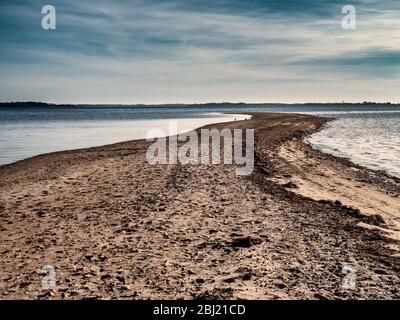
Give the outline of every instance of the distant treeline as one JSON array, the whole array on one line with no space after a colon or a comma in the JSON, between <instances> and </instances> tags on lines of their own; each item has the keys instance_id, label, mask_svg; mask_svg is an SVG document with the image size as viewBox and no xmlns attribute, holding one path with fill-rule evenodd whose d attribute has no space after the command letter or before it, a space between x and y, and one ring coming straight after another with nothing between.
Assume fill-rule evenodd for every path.
<instances>
[{"instance_id":1,"label":"distant treeline","mask_svg":"<svg viewBox=\"0 0 400 320\"><path fill-rule=\"evenodd\" d=\"M160 104L156 105L148 104L134 104L130 105L124 104L59 104L39 102L27 101L20 102L18 101L16 102L0 102L0 107L21 107L26 108L35 107L39 108L52 107L65 107L88 106L135 106L139 107L154 106L164 106L168 107L173 106L202 106L225 105L245 105L247 104L242 102L238 103L231 103L227 102L217 103L210 102L212 103L186 104L182 103L170 104Z\"/></svg>"},{"instance_id":2,"label":"distant treeline","mask_svg":"<svg viewBox=\"0 0 400 320\"><path fill-rule=\"evenodd\" d=\"M180 103L174 104L162 104L156 105L134 104L130 105L114 104L95 105L85 104L59 104L39 102L27 101L25 102L0 102L0 107L25 108L47 108L45 107L54 108L59 107L94 106L111 106L130 107L128 106L145 107L147 106L152 107L179 107L202 106L206 107L215 106L247 106L268 105L272 106L281 105L302 106L306 105L310 106L331 105L346 105L350 106L359 105L391 105L391 102L380 103L382 102L372 102L366 101L358 103L350 103L346 102L334 103L289 103L250 103L238 102L240 103L222 102L199 103L189 104ZM397 105L399 104L393 103L393 105Z\"/></svg>"},{"instance_id":3,"label":"distant treeline","mask_svg":"<svg viewBox=\"0 0 400 320\"><path fill-rule=\"evenodd\" d=\"M61 107L74 106L72 105L64 105L52 104L41 102L36 102L28 101L26 102L0 102L0 107L13 107L18 108L16 107L28 108L37 107L35 108L54 107Z\"/></svg>"}]
</instances>

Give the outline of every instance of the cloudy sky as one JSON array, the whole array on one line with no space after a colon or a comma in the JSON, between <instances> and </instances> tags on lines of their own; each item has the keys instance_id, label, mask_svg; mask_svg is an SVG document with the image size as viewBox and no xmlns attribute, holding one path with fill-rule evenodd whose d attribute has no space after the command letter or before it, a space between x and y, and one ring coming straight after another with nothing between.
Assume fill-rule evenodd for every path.
<instances>
[{"instance_id":1,"label":"cloudy sky","mask_svg":"<svg viewBox=\"0 0 400 320\"><path fill-rule=\"evenodd\" d=\"M360 101L368 100L400 102L400 1L396 0L286 0L255 1L249 0L93 0L77 1L45 0L1 0L0 8L0 101L31 100L61 103L184 103L217 101L246 102L307 102ZM357 30L344 30L341 25L343 5L354 5L357 11ZM57 24L57 30L42 30L42 7L47 4L55 5Z\"/></svg>"}]
</instances>

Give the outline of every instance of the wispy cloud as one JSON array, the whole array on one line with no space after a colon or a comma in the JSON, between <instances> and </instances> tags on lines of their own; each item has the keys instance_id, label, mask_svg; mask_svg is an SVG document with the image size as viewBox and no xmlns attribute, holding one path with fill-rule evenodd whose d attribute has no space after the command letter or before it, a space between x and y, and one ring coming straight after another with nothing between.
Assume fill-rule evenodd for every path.
<instances>
[{"instance_id":1,"label":"wispy cloud","mask_svg":"<svg viewBox=\"0 0 400 320\"><path fill-rule=\"evenodd\" d=\"M355 0L351 3L357 7L357 30L347 32L340 27L342 1L280 0L265 1L223 0L210 1L188 0L159 1L155 0L115 1L108 0L71 2L56 0L52 1L57 10L57 31L45 31L40 28L41 4L37 2L17 0L0 3L0 66L2 70L0 77L0 95L3 100L36 98L60 102L105 102L110 103L161 102L226 100L255 101L327 101L347 99L363 100L367 99L400 100L394 93L399 78L400 24L397 18L400 8L398 1ZM359 88L367 88L363 94Z\"/></svg>"}]
</instances>

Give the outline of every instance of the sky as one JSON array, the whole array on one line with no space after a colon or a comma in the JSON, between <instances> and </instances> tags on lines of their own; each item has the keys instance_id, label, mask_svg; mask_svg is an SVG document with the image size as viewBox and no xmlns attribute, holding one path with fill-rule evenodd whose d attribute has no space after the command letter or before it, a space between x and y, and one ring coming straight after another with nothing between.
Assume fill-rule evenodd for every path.
<instances>
[{"instance_id":1,"label":"sky","mask_svg":"<svg viewBox=\"0 0 400 320\"><path fill-rule=\"evenodd\" d=\"M1 0L0 5L0 101L40 101L57 103L134 104L228 102L270 103L317 102L400 101L400 0L273 0L269 1L235 0L89 0L82 1L66 0ZM56 8L56 30L42 29L42 7L49 4ZM356 30L342 29L343 5L353 5L356 10Z\"/></svg>"}]
</instances>

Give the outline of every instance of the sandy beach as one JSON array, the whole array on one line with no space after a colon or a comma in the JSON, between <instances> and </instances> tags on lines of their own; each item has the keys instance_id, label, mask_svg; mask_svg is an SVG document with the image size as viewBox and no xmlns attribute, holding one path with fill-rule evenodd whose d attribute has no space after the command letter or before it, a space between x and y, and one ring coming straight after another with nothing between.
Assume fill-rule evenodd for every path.
<instances>
[{"instance_id":1,"label":"sandy beach","mask_svg":"<svg viewBox=\"0 0 400 320\"><path fill-rule=\"evenodd\" d=\"M47 154L0 167L0 299L293 299L400 299L400 179L356 165L347 160L323 154L302 141L304 137L322 128L329 119L306 115L286 114L252 113L252 120L215 124L208 127L221 129L248 128L255 129L255 170L251 176L236 176L234 165L148 165L145 154L150 143L143 140L126 142L100 147ZM356 271L356 288L348 291L342 287L344 263L352 265ZM54 266L56 273L56 289L42 290L43 266Z\"/></svg>"}]
</instances>

